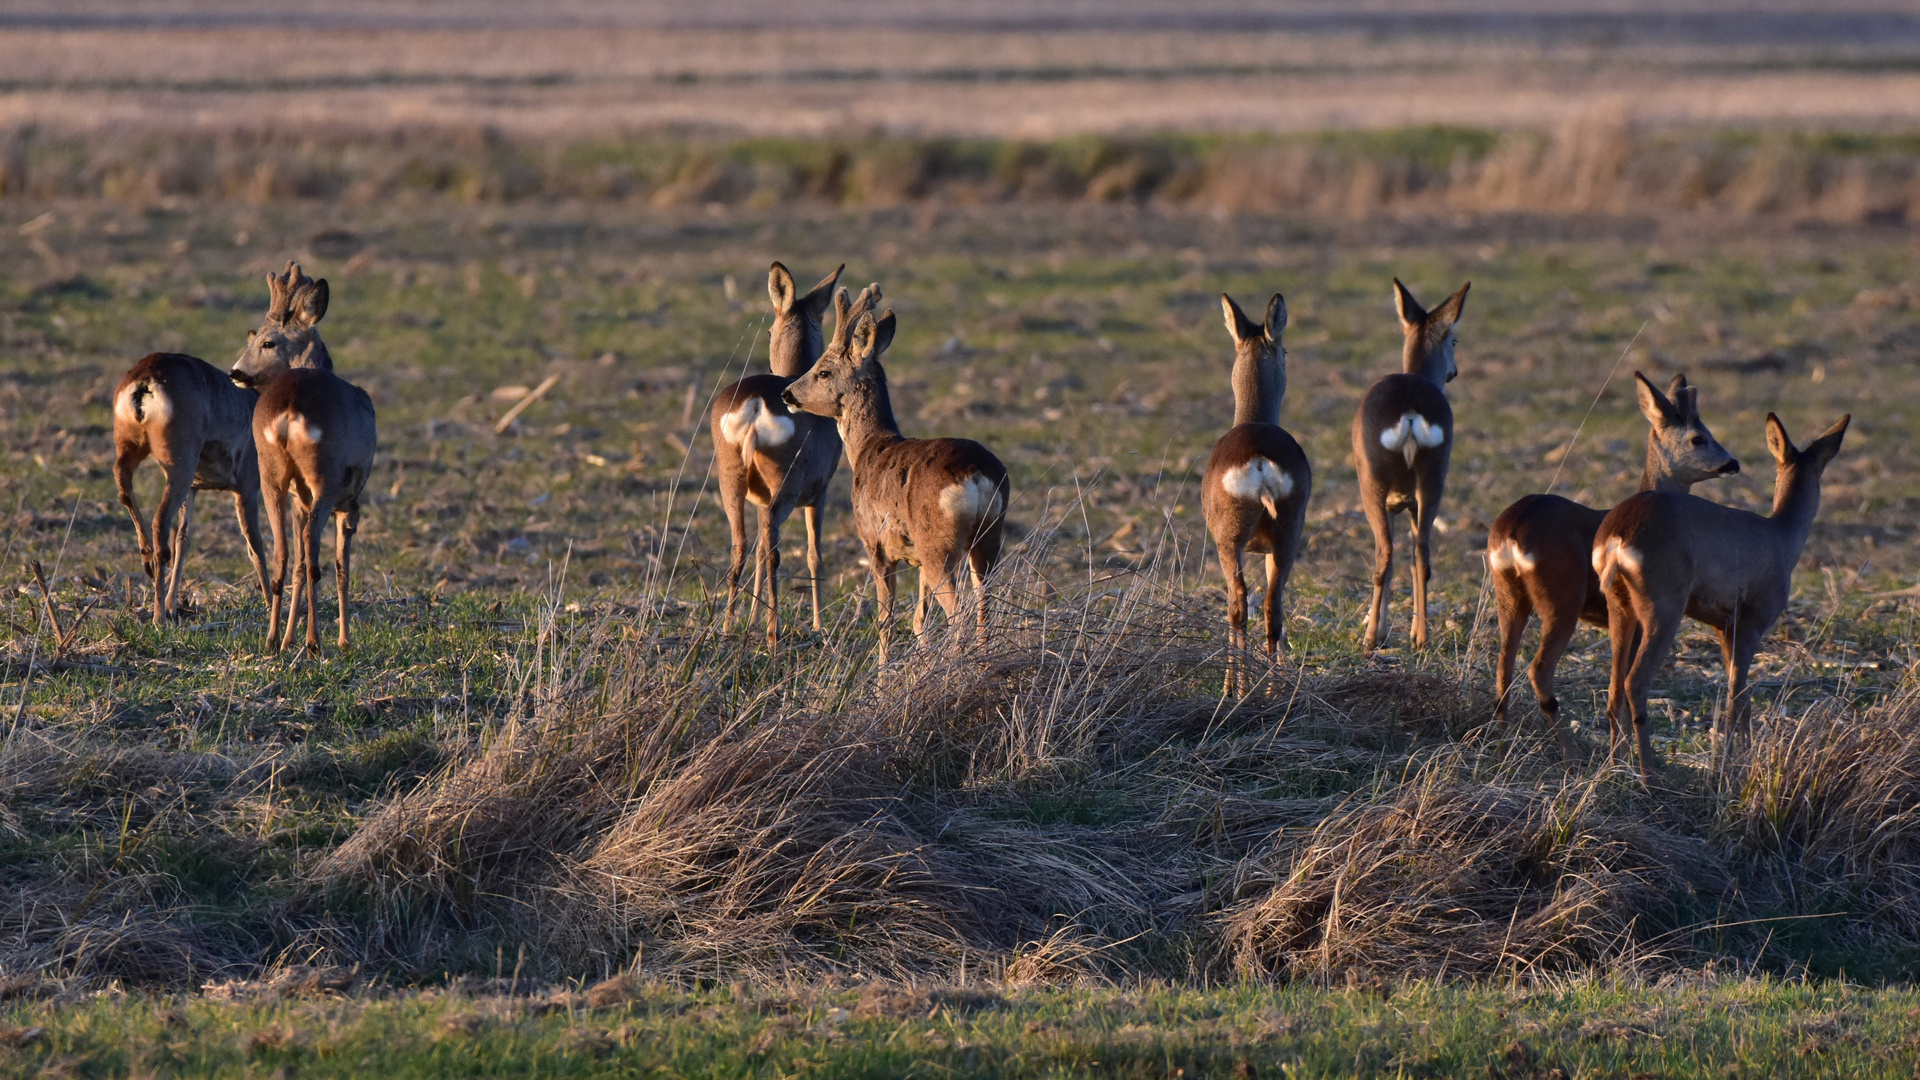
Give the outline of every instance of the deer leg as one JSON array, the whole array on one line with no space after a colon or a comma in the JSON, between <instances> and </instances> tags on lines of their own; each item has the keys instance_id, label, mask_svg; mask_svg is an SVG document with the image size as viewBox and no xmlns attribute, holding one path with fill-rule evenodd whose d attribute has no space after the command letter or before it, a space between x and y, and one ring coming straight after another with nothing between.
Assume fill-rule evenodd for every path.
<instances>
[{"instance_id":1,"label":"deer leg","mask_svg":"<svg viewBox=\"0 0 1920 1080\"><path fill-rule=\"evenodd\" d=\"M889 630L898 564L888 561L876 549L869 547L869 561L875 581L876 593L876 620L879 638L879 661L882 666L887 664L889 656Z\"/></svg>"},{"instance_id":2,"label":"deer leg","mask_svg":"<svg viewBox=\"0 0 1920 1080\"><path fill-rule=\"evenodd\" d=\"M1558 664L1564 655L1579 624L1578 611L1566 612L1551 609L1542 612L1542 633L1540 646L1529 668L1529 679L1548 729L1554 738L1563 760L1571 760L1574 751L1571 733L1560 715L1560 706L1554 688L1554 679Z\"/></svg>"},{"instance_id":3,"label":"deer leg","mask_svg":"<svg viewBox=\"0 0 1920 1080\"><path fill-rule=\"evenodd\" d=\"M780 627L777 594L777 573L780 561L779 538L780 519L784 516L784 508L777 502L764 508L760 516L761 526L756 574L756 589L764 588L764 599L766 606L766 640L770 649L778 646Z\"/></svg>"},{"instance_id":4,"label":"deer leg","mask_svg":"<svg viewBox=\"0 0 1920 1080\"><path fill-rule=\"evenodd\" d=\"M762 597L762 573L764 566L764 546L754 552L753 576L749 587L748 596L749 609L747 614L746 623L749 627L759 622ZM764 539L767 521L766 515L771 512L770 507L757 507L760 524L759 536Z\"/></svg>"},{"instance_id":5,"label":"deer leg","mask_svg":"<svg viewBox=\"0 0 1920 1080\"><path fill-rule=\"evenodd\" d=\"M1728 697L1719 724L1717 754L1730 753L1737 739L1750 731L1752 686L1748 683L1751 664L1758 649L1761 634L1747 631L1747 620L1741 618L1731 630L1724 630L1720 633L1728 681Z\"/></svg>"},{"instance_id":6,"label":"deer leg","mask_svg":"<svg viewBox=\"0 0 1920 1080\"><path fill-rule=\"evenodd\" d=\"M1641 640L1628 675L1628 701L1631 708L1636 754L1643 782L1650 786L1653 772L1660 767L1650 742L1650 711L1648 699L1653 678L1666 661L1677 638L1682 612L1660 612L1648 598L1635 597Z\"/></svg>"},{"instance_id":7,"label":"deer leg","mask_svg":"<svg viewBox=\"0 0 1920 1080\"><path fill-rule=\"evenodd\" d=\"M144 571L151 581L155 576L153 541L148 530L148 524L138 503L133 481L138 466L149 454L143 446L130 445L117 450L114 466L114 475L119 502L127 509L135 525L137 540Z\"/></svg>"},{"instance_id":8,"label":"deer leg","mask_svg":"<svg viewBox=\"0 0 1920 1080\"><path fill-rule=\"evenodd\" d=\"M1265 618L1266 650L1269 659L1277 663L1285 652L1287 644L1285 625L1285 593L1292 569L1293 558L1291 554L1284 557L1274 552L1266 557L1267 589L1263 604Z\"/></svg>"},{"instance_id":9,"label":"deer leg","mask_svg":"<svg viewBox=\"0 0 1920 1080\"><path fill-rule=\"evenodd\" d=\"M271 603L265 555L260 533L259 520L261 497L257 488L243 488L234 493L236 517L243 537L249 559L253 567L265 601Z\"/></svg>"},{"instance_id":10,"label":"deer leg","mask_svg":"<svg viewBox=\"0 0 1920 1080\"><path fill-rule=\"evenodd\" d=\"M1373 535L1375 552L1372 595L1363 640L1363 649L1369 651L1378 649L1387 632L1387 606L1389 601L1393 556L1393 543L1390 518L1383 502L1377 502L1371 498L1365 498L1362 503Z\"/></svg>"},{"instance_id":11,"label":"deer leg","mask_svg":"<svg viewBox=\"0 0 1920 1080\"><path fill-rule=\"evenodd\" d=\"M344 653L349 649L349 608L351 545L357 526L359 513L357 508L346 511L336 510L334 515L336 535L336 588L338 603L338 647Z\"/></svg>"},{"instance_id":12,"label":"deer leg","mask_svg":"<svg viewBox=\"0 0 1920 1080\"><path fill-rule=\"evenodd\" d=\"M1431 576L1430 542L1434 520L1438 515L1439 499L1437 493L1430 494L1423 486L1416 494L1416 504L1413 516L1413 618L1411 630L1412 643L1415 648L1424 648L1428 643L1429 636L1428 617L1428 588Z\"/></svg>"},{"instance_id":13,"label":"deer leg","mask_svg":"<svg viewBox=\"0 0 1920 1080\"><path fill-rule=\"evenodd\" d=\"M975 626L978 638L981 642L985 641L988 624L988 599L986 579L992 565L986 553L976 547L969 550L967 557L970 580L974 593L976 612Z\"/></svg>"},{"instance_id":14,"label":"deer leg","mask_svg":"<svg viewBox=\"0 0 1920 1080\"><path fill-rule=\"evenodd\" d=\"M172 583L169 579L173 561L174 525L184 506L192 496L191 483L197 467L197 454L182 454L167 464L167 476L165 490L151 526L154 545L154 582L155 588L153 621L156 626L163 624L170 614Z\"/></svg>"},{"instance_id":15,"label":"deer leg","mask_svg":"<svg viewBox=\"0 0 1920 1080\"><path fill-rule=\"evenodd\" d=\"M822 633L820 553L821 529L821 504L803 507L804 524L807 536L807 563L810 581L812 628L816 634Z\"/></svg>"},{"instance_id":16,"label":"deer leg","mask_svg":"<svg viewBox=\"0 0 1920 1080\"><path fill-rule=\"evenodd\" d=\"M197 500L194 491L190 488L176 520L172 559L168 577L168 608L170 612L177 611L181 574L191 541L193 514Z\"/></svg>"},{"instance_id":17,"label":"deer leg","mask_svg":"<svg viewBox=\"0 0 1920 1080\"><path fill-rule=\"evenodd\" d=\"M308 541L311 512L296 496L292 501L288 546L293 565L289 604L280 645L282 649L291 647L295 632L301 621L303 600L312 585L308 572Z\"/></svg>"},{"instance_id":18,"label":"deer leg","mask_svg":"<svg viewBox=\"0 0 1920 1080\"><path fill-rule=\"evenodd\" d=\"M1522 583L1498 572L1494 578L1495 602L1500 642L1496 663L1494 718L1497 726L1504 730L1508 728L1508 713L1514 681L1515 666L1525 630L1532 615L1532 603Z\"/></svg>"},{"instance_id":19,"label":"deer leg","mask_svg":"<svg viewBox=\"0 0 1920 1080\"><path fill-rule=\"evenodd\" d=\"M301 537L302 553L304 560L303 588L306 602L306 628L305 643L308 649L317 656L319 651L317 594L318 590L319 557L325 526L333 516L335 500L324 494L306 516Z\"/></svg>"},{"instance_id":20,"label":"deer leg","mask_svg":"<svg viewBox=\"0 0 1920 1080\"><path fill-rule=\"evenodd\" d=\"M289 548L286 524L286 494L284 488L269 484L263 486L261 494L273 543L274 557L267 598L269 624L266 644L269 651L279 650L280 646L280 627L288 565Z\"/></svg>"},{"instance_id":21,"label":"deer leg","mask_svg":"<svg viewBox=\"0 0 1920 1080\"><path fill-rule=\"evenodd\" d=\"M923 634L926 615L928 610L929 574L927 563L923 561L917 569L917 597L912 619L912 631L916 638Z\"/></svg>"},{"instance_id":22,"label":"deer leg","mask_svg":"<svg viewBox=\"0 0 1920 1080\"><path fill-rule=\"evenodd\" d=\"M733 492L723 492L722 501L728 521L730 532L730 560L727 578L727 590L723 618L723 633L730 633L740 580L746 560L746 532L744 519L745 509L744 498L735 498Z\"/></svg>"},{"instance_id":23,"label":"deer leg","mask_svg":"<svg viewBox=\"0 0 1920 1080\"><path fill-rule=\"evenodd\" d=\"M1236 697L1241 693L1242 671L1246 646L1247 592L1243 566L1244 556L1244 543L1236 539L1230 542L1222 541L1217 546L1227 590L1227 610L1228 634L1226 672L1223 694Z\"/></svg>"},{"instance_id":24,"label":"deer leg","mask_svg":"<svg viewBox=\"0 0 1920 1080\"><path fill-rule=\"evenodd\" d=\"M1640 643L1640 629L1634 611L1624 598L1609 597L1609 632L1611 649L1610 674L1606 708L1609 728L1608 761L1610 767L1616 763L1625 728L1626 718L1623 710L1627 709L1627 676Z\"/></svg>"}]
</instances>

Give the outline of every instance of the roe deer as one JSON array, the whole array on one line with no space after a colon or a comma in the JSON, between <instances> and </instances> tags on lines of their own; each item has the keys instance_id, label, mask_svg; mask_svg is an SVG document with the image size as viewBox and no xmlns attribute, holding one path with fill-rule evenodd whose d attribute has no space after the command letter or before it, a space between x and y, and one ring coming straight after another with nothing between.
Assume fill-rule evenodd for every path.
<instances>
[{"instance_id":1,"label":"roe deer","mask_svg":"<svg viewBox=\"0 0 1920 1080\"><path fill-rule=\"evenodd\" d=\"M1286 387L1286 353L1281 338L1287 322L1287 309L1280 293L1270 299L1264 324L1254 323L1228 295L1221 297L1226 326L1236 346L1232 378L1235 401L1234 425L1212 448L1202 482L1202 509L1217 549L1228 592L1229 649L1225 693L1238 694L1246 641L1247 593L1242 560L1247 550L1266 554L1267 590L1264 605L1267 656L1276 661L1285 644L1283 597L1297 553L1311 489L1311 468L1304 452L1292 436L1277 425Z\"/></svg>"},{"instance_id":2,"label":"roe deer","mask_svg":"<svg viewBox=\"0 0 1920 1080\"><path fill-rule=\"evenodd\" d=\"M316 327L326 312L330 295L327 281L309 279L290 261L285 275L268 274L271 302L263 325L248 334L248 344L229 374L234 382L262 390L251 421L259 463L261 487L277 552L269 599L268 649L290 646L303 590L306 602L306 646L317 652L317 583L320 540L327 518L333 518L336 531L336 586L338 601L338 647L348 649L350 541L357 528L363 489L370 473L377 440L375 410L366 392L332 374L332 361ZM280 622L289 548L285 518L289 505L293 513L292 541L297 544L299 559L283 636Z\"/></svg>"},{"instance_id":3,"label":"roe deer","mask_svg":"<svg viewBox=\"0 0 1920 1080\"><path fill-rule=\"evenodd\" d=\"M153 623L160 626L174 611L181 569L190 543L194 491L203 489L233 492L239 526L264 597L270 598L258 521L260 501L259 473L250 424L258 394L233 385L217 368L195 357L173 353L152 353L140 360L121 378L113 397L114 474L118 497L133 518L145 572L153 583ZM134 471L151 455L167 474L164 491L149 530L133 488Z\"/></svg>"},{"instance_id":4,"label":"roe deer","mask_svg":"<svg viewBox=\"0 0 1920 1080\"><path fill-rule=\"evenodd\" d=\"M807 532L807 555L812 597L812 625L817 633L821 628L819 547L823 506L840 457L841 440L832 420L790 411L781 396L788 384L812 366L825 349L821 321L845 264L800 297L788 268L774 261L769 272L768 290L775 312L770 339L771 374L751 375L720 390L710 408L709 426L715 444L720 496L732 534L723 630L730 630L746 552L745 507L751 501L759 510L759 545L751 594L754 612L763 600L767 606L767 642L771 646L778 644L779 628L776 577L780 560L779 529L796 507L802 508Z\"/></svg>"},{"instance_id":5,"label":"roe deer","mask_svg":"<svg viewBox=\"0 0 1920 1080\"><path fill-rule=\"evenodd\" d=\"M1501 641L1496 672L1495 721L1505 726L1521 637L1534 613L1541 618L1540 646L1529 668L1529 678L1540 709L1564 757L1573 756L1572 736L1561 719L1553 682L1557 666L1581 621L1605 628L1608 608L1592 566L1592 542L1608 510L1591 508L1554 494L1531 494L1516 501L1498 516L1490 529L1487 550ZM1725 450L1700 419L1695 388L1677 374L1664 395L1639 372L1635 372L1638 403L1648 422L1645 464L1638 491L1687 492L1698 481L1738 473L1739 462Z\"/></svg>"},{"instance_id":6,"label":"roe deer","mask_svg":"<svg viewBox=\"0 0 1920 1080\"><path fill-rule=\"evenodd\" d=\"M1428 313L1397 277L1394 281L1396 304L1404 335L1403 373L1385 376L1371 385L1355 414L1352 426L1353 449L1359 476L1360 499L1374 538L1375 556L1372 597L1362 644L1367 651L1378 648L1385 635L1393 552L1391 516L1403 509L1411 512L1414 543L1412 645L1423 648L1428 641L1427 588L1430 577L1430 536L1444 490L1453 439L1453 417L1444 386L1458 374L1454 359L1457 326L1470 286L1469 282Z\"/></svg>"},{"instance_id":7,"label":"roe deer","mask_svg":"<svg viewBox=\"0 0 1920 1080\"><path fill-rule=\"evenodd\" d=\"M1795 449L1778 417L1768 414L1768 445L1777 465L1772 515L1767 517L1675 492L1648 491L1632 496L1609 513L1598 530L1591 556L1608 608L1612 655L1608 701L1610 760L1615 760L1624 731L1623 709L1630 709L1642 782L1650 784L1652 771L1658 767L1649 738L1648 695L1653 677L1667 659L1685 616L1718 629L1728 680L1726 706L1716 725L1716 745L1724 749L1750 721L1749 669L1760 642L1787 606L1792 576L1820 502L1822 473L1838 452L1851 416L1845 416L1803 450Z\"/></svg>"},{"instance_id":8,"label":"roe deer","mask_svg":"<svg viewBox=\"0 0 1920 1080\"><path fill-rule=\"evenodd\" d=\"M919 594L912 625L916 635L923 631L929 593L951 619L959 606L959 575L965 566L975 592L977 629L984 634L986 619L986 576L999 559L1009 489L1006 469L997 457L976 441L950 438L909 439L902 436L894 417L880 357L894 337L896 322L891 309L876 320L870 311L880 298L877 284L864 291L857 305L850 305L844 288L836 294L837 319L833 340L809 373L790 383L783 396L789 405L835 420L853 472L852 499L856 530L869 558L876 585L881 663L887 662L894 579L901 561L919 567Z\"/></svg>"}]
</instances>

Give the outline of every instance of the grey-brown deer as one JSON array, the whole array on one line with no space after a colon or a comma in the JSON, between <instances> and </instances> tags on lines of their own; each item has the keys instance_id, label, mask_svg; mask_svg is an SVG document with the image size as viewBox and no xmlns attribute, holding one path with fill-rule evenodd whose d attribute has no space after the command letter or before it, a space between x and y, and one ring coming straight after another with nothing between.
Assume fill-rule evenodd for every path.
<instances>
[{"instance_id":1,"label":"grey-brown deer","mask_svg":"<svg viewBox=\"0 0 1920 1080\"><path fill-rule=\"evenodd\" d=\"M876 319L871 310L880 300L877 284L863 291L858 304L850 303L844 288L836 294L837 321L832 341L810 372L790 383L784 395L788 405L835 420L853 472L852 498L855 525L875 579L881 663L887 663L895 575L903 561L919 567L919 594L912 625L917 636L924 630L929 595L952 620L959 610L962 574L970 576L979 634L986 628L986 577L999 560L1009 489L1006 469L997 457L976 441L953 438L909 439L902 435L893 414L881 357L894 336L896 321L891 309Z\"/></svg>"},{"instance_id":2,"label":"grey-brown deer","mask_svg":"<svg viewBox=\"0 0 1920 1080\"><path fill-rule=\"evenodd\" d=\"M1608 698L1611 760L1616 760L1630 713L1642 783L1650 784L1658 763L1650 742L1648 700L1652 680L1668 658L1683 619L1689 616L1718 630L1728 681L1726 704L1716 724L1716 744L1724 751L1750 723L1751 691L1747 677L1759 644L1788 604L1792 576L1820 503L1822 474L1839 451L1851 417L1846 415L1804 449L1795 448L1778 417L1767 415L1767 443L1777 465L1772 514L1768 517L1676 492L1648 491L1631 496L1608 514L1598 530L1591 558L1608 606L1612 659Z\"/></svg>"},{"instance_id":3,"label":"grey-brown deer","mask_svg":"<svg viewBox=\"0 0 1920 1080\"><path fill-rule=\"evenodd\" d=\"M329 283L306 277L292 261L284 274L269 274L270 306L261 327L248 333L248 344L229 373L235 383L261 390L251 420L260 471L261 489L276 550L269 597L268 648L281 649L291 645L303 594L306 606L306 647L317 652L317 583L321 534L329 517L335 522L339 649L349 648L351 540L358 526L363 490L371 470L377 439L375 410L367 393L333 374L331 357L316 328L329 307ZM290 549L297 554L296 577L282 635L281 611ZM291 538L285 518L292 510Z\"/></svg>"},{"instance_id":4,"label":"grey-brown deer","mask_svg":"<svg viewBox=\"0 0 1920 1080\"><path fill-rule=\"evenodd\" d=\"M1538 706L1564 758L1573 756L1572 735L1561 718L1553 681L1559 663L1581 621L1607 627L1607 606L1591 563L1594 538L1608 510L1588 507L1556 494L1532 494L1515 501L1496 518L1489 532L1487 552L1501 639L1497 665L1495 720L1505 726L1521 639L1533 615L1541 618L1541 642L1527 672ZM1688 492L1696 482L1739 472L1739 462L1722 446L1700 419L1697 388L1689 385L1684 375L1675 375L1665 395L1640 373L1635 371L1637 400L1650 425L1639 491Z\"/></svg>"},{"instance_id":5,"label":"grey-brown deer","mask_svg":"<svg viewBox=\"0 0 1920 1080\"><path fill-rule=\"evenodd\" d=\"M1403 331L1403 373L1382 377L1370 387L1356 411L1352 426L1352 443L1359 476L1360 500L1373 534L1375 553L1372 594L1363 641L1365 650L1377 649L1385 638L1393 558L1392 515L1404 510L1412 514L1413 550L1411 643L1423 648L1428 640L1427 589L1430 578L1430 538L1443 496L1453 442L1453 416L1444 387L1458 374L1454 358L1457 327L1471 283L1467 283L1430 312L1423 308L1397 277L1393 282L1397 308Z\"/></svg>"},{"instance_id":6,"label":"grey-brown deer","mask_svg":"<svg viewBox=\"0 0 1920 1080\"><path fill-rule=\"evenodd\" d=\"M153 586L152 621L158 626L176 610L180 575L190 544L194 491L202 489L232 492L242 537L264 597L269 596L264 553L258 523L260 500L259 474L250 423L258 394L234 385L211 364L183 353L152 353L140 360L121 378L113 397L114 475L119 499L133 518L144 569ZM165 472L165 486L150 528L132 487L135 470L151 456Z\"/></svg>"},{"instance_id":7,"label":"grey-brown deer","mask_svg":"<svg viewBox=\"0 0 1920 1080\"><path fill-rule=\"evenodd\" d=\"M1254 323L1228 295L1221 297L1226 326L1236 348L1232 379L1235 402L1234 426L1213 446L1202 481L1202 509L1226 579L1229 641L1225 692L1240 693L1247 632L1247 588L1242 565L1248 550L1266 554L1265 651L1276 662L1285 646L1283 599L1303 531L1311 484L1311 468L1305 453L1294 438L1277 424L1286 388L1286 352L1281 338L1289 317L1282 295L1271 296L1264 323Z\"/></svg>"},{"instance_id":8,"label":"grey-brown deer","mask_svg":"<svg viewBox=\"0 0 1920 1080\"><path fill-rule=\"evenodd\" d=\"M747 550L746 507L750 502L758 509L759 533L750 618L765 601L767 644L777 645L780 634L777 582L780 528L796 507L804 512L814 631L821 630L820 567L821 520L830 482L837 469L841 451L840 436L831 420L790 410L781 396L789 383L810 369L825 348L822 323L844 264L801 296L788 269L776 261L770 267L768 289L775 315L770 334L771 373L751 375L720 390L709 410L709 426L714 441L721 502L730 526L731 542L723 630L730 630Z\"/></svg>"}]
</instances>

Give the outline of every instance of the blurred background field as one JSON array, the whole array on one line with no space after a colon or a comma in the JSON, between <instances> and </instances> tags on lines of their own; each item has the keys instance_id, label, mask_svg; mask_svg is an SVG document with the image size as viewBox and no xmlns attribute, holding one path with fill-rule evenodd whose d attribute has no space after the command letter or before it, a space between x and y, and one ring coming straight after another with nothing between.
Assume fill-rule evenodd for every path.
<instances>
[{"instance_id":1,"label":"blurred background field","mask_svg":"<svg viewBox=\"0 0 1920 1080\"><path fill-rule=\"evenodd\" d=\"M21 1029L46 1021L61 1040L7 1059L22 1070L64 1053L166 1069L162 1018L60 1012L99 987L226 987L235 1002L468 976L484 998L632 971L622 1008L695 1010L681 989L832 979L827 994L877 977L1010 988L1158 978L1183 987L1300 979L1365 995L1404 979L1813 974L1904 984L1920 955L1920 719L1913 702L1920 312L1920 19L1905 6L1443 5L859 5L337 4L314 10L82 3L0 11L0 568L8 585L0 860L15 895L0 914L0 960ZM1630 391L1633 370L1700 384L1703 417L1745 468L1699 493L1763 511L1771 497L1766 412L1802 439L1853 413L1786 615L1758 662L1764 734L1732 780L1707 775L1702 730L1721 683L1712 635L1689 629L1658 707L1673 789L1650 796L1591 766L1563 773L1534 731L1513 743L1484 731L1493 639L1481 554L1488 522L1518 495L1547 488L1600 504L1632 490L1645 431ZM907 433L978 437L1011 467L1015 534L998 651L970 662L937 634L894 681L878 677L842 471L827 522L829 626L773 658L714 619L725 548L703 412L717 386L766 362L766 265L778 257L808 282L846 261L848 284L881 281L902 325L886 366ZM265 308L264 274L293 258L333 287L324 333L341 372L374 395L382 441L356 561L356 653L291 661L261 653L262 617L223 495L201 494L184 623L158 632L142 621L132 529L112 493L109 394L144 352L181 349L225 367ZM1315 495L1291 608L1296 663L1250 702L1217 699L1221 600L1194 485L1231 408L1218 295L1289 298L1290 393L1283 417L1315 462ZM1473 280L1451 392L1461 432L1436 551L1436 647L1368 662L1355 649L1371 554L1347 449L1353 404L1398 358L1390 278L1431 300ZM1898 1070L1914 1049L1880 1032L1905 998L1835 1006L1734 977L1729 989L1788 1009L1765 1055ZM1517 1076L1508 1040L1559 1041L1595 1069L1653 1066L1641 1036L1525 1028L1518 1014L1445 1050L1396 1033L1433 1062L1490 1060ZM1594 748L1607 646L1585 630L1561 670L1562 698ZM1190 1061L1198 1070L1326 1056L1281 1025ZM778 1038L832 1046L828 998L782 1004ZM596 1019L598 1053L655 1053ZM154 1048L123 1060L103 1032L123 1022ZM502 433L494 422L550 374L560 381ZM254 1062L307 1045L233 1033ZM1736 1038L1700 1067L1758 1063ZM1348 921L1328 912L1324 882L1358 899ZM1203 1005L1310 1015L1312 1002ZM1081 1023L1035 1013L1041 1042ZM1392 642L1405 641L1404 568Z\"/></svg>"}]
</instances>

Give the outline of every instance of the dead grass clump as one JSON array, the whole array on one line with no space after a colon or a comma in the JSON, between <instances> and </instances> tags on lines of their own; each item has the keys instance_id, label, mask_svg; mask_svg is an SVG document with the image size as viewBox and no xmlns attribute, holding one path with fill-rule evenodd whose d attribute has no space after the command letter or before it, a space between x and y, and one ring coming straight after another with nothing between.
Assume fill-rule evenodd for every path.
<instances>
[{"instance_id":1,"label":"dead grass clump","mask_svg":"<svg viewBox=\"0 0 1920 1080\"><path fill-rule=\"evenodd\" d=\"M1604 811L1599 781L1557 783L1544 777L1477 778L1463 753L1434 757L1409 781L1372 798L1358 797L1320 823L1298 845L1286 845L1242 870L1241 901L1223 913L1225 945L1233 965L1247 975L1324 979L1343 972L1380 973L1402 977L1544 972L1637 960L1685 946L1673 936L1729 887L1731 879L1711 850L1630 816Z\"/></svg>"},{"instance_id":2,"label":"dead grass clump","mask_svg":"<svg viewBox=\"0 0 1920 1080\"><path fill-rule=\"evenodd\" d=\"M1858 715L1833 707L1813 709L1797 717L1777 717L1761 725L1731 772L1733 779L1722 820L1735 845L1772 875L1784 868L1799 879L1778 892L1797 895L1811 885L1821 903L1844 903L1869 924L1896 931L1911 940L1920 937L1920 691L1911 689Z\"/></svg>"},{"instance_id":3,"label":"dead grass clump","mask_svg":"<svg viewBox=\"0 0 1920 1080\"><path fill-rule=\"evenodd\" d=\"M1317 684L1305 690L1310 712L1320 713L1345 730L1351 741L1375 745L1408 739L1433 740L1457 739L1490 720L1494 699L1487 687L1477 682L1466 682L1424 669L1390 668L1369 670Z\"/></svg>"}]
</instances>

